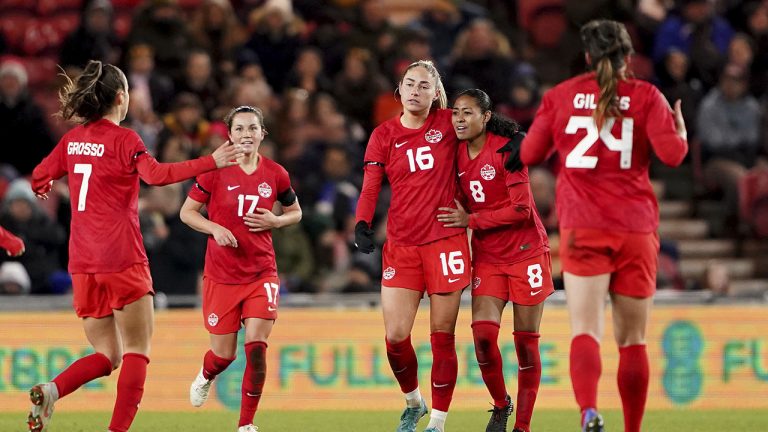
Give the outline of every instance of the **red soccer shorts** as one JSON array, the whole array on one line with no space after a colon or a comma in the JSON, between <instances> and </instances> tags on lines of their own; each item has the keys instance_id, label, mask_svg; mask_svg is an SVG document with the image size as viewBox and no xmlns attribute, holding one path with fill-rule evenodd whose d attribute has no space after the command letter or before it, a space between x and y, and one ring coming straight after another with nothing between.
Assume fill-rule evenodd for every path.
<instances>
[{"instance_id":1,"label":"red soccer shorts","mask_svg":"<svg viewBox=\"0 0 768 432\"><path fill-rule=\"evenodd\" d=\"M149 268L146 263L137 263L123 271L114 273L76 273L72 275L73 297L73 306L78 317L102 318L113 314L113 310L120 310L125 306L138 300L147 294L155 294L152 285L152 280Z\"/></svg>"},{"instance_id":2,"label":"red soccer shorts","mask_svg":"<svg viewBox=\"0 0 768 432\"><path fill-rule=\"evenodd\" d=\"M241 326L241 322L247 318L258 318L268 320L276 320L279 297L279 279L275 276L268 276L247 284L223 284L212 281L209 277L204 277L203 286L203 313L206 329L213 334L227 334L237 332Z\"/></svg>"},{"instance_id":3,"label":"red soccer shorts","mask_svg":"<svg viewBox=\"0 0 768 432\"><path fill-rule=\"evenodd\" d=\"M387 241L383 247L382 270L382 285L395 288L404 288L424 292L430 295L437 293L448 293L461 290L469 285L471 271L469 263L470 254L467 234L465 233L437 240L427 244L412 246L404 246L392 245Z\"/></svg>"},{"instance_id":4,"label":"red soccer shorts","mask_svg":"<svg viewBox=\"0 0 768 432\"><path fill-rule=\"evenodd\" d=\"M563 271L579 276L592 276L611 273L610 291L626 296L642 298L653 296L656 289L656 277L658 260L659 240L657 233L639 233L610 231L595 229L561 229L560 254Z\"/></svg>"},{"instance_id":5,"label":"red soccer shorts","mask_svg":"<svg viewBox=\"0 0 768 432\"><path fill-rule=\"evenodd\" d=\"M472 286L472 296L491 296L520 305L531 306L539 304L555 291L551 274L551 260L549 252L513 264L502 264L476 263L473 269Z\"/></svg>"}]
</instances>

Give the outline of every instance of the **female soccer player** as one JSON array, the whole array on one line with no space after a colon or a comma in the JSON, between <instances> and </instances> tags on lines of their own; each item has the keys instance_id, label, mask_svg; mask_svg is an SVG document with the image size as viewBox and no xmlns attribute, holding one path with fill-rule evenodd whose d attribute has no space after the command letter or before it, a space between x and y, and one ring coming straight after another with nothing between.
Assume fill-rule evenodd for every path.
<instances>
[{"instance_id":1,"label":"female soccer player","mask_svg":"<svg viewBox=\"0 0 768 432\"><path fill-rule=\"evenodd\" d=\"M0 226L0 248L5 249L8 256L16 257L22 255L25 250L25 246L23 240L4 229Z\"/></svg>"},{"instance_id":2,"label":"female soccer player","mask_svg":"<svg viewBox=\"0 0 768 432\"><path fill-rule=\"evenodd\" d=\"M472 285L473 333L478 364L487 387L494 401L486 432L506 432L507 420L514 408L505 386L500 350L497 344L502 314L507 302L513 302L515 345L519 364L518 373L517 411L514 431L528 432L541 376L541 365L538 346L539 330L544 300L554 291L547 235L535 208L530 188L527 169L519 162L519 149L523 136L517 123L493 113L489 96L479 88L460 92L453 105L452 114L453 127L459 139L457 170L461 195L469 214L460 202L456 201L457 208L440 208L445 212L436 217L448 227L469 227L472 231Z\"/></svg>"},{"instance_id":3,"label":"female soccer player","mask_svg":"<svg viewBox=\"0 0 768 432\"><path fill-rule=\"evenodd\" d=\"M29 393L33 406L28 418L28 430L36 432L45 429L49 423L55 402L91 380L108 375L122 364L117 386L117 397L109 429L113 432L126 432L135 416L143 394L153 323L152 282L139 228L137 204L140 178L151 185L163 185L184 180L207 171L230 165L240 149L235 146L223 145L210 156L174 164L161 164L148 154L143 142L134 131L119 126L128 111L129 99L127 79L120 68L91 60L77 80L68 82L61 94L61 116L66 119L77 119L82 123L65 134L55 148L33 171L32 187L39 198L46 199L54 180L68 174L72 214L69 271L72 275L74 309L82 319L86 336L96 352L75 362L50 382L34 386Z\"/></svg>"},{"instance_id":4,"label":"female soccer player","mask_svg":"<svg viewBox=\"0 0 768 432\"><path fill-rule=\"evenodd\" d=\"M256 432L253 421L265 382L267 341L277 316L279 286L271 230L299 223L302 213L287 172L282 166L258 153L259 147L266 134L261 109L242 105L232 110L226 117L230 141L242 147L244 154L238 160L238 165L199 176L180 212L181 220L195 230L209 235L204 269L203 316L206 328L210 334L211 348L204 356L202 368L190 387L190 403L198 408L207 400L212 381L232 363L236 356L237 334L243 321L245 328L245 344L246 366L243 379L240 419L238 432ZM284 212L278 216L271 211L278 201L282 206ZM208 209L208 219L200 213L204 205Z\"/></svg>"},{"instance_id":5,"label":"female soccer player","mask_svg":"<svg viewBox=\"0 0 768 432\"><path fill-rule=\"evenodd\" d=\"M387 239L383 251L383 279L381 291L388 360L405 396L407 406L402 415L397 432L414 432L420 418L427 414L427 408L418 388L418 365L410 335L421 298L425 291L430 298L430 323L433 360L431 379L433 411L426 432L442 432L457 378L457 362L454 333L461 293L469 283L469 247L465 228L446 227L437 221L438 208L451 206L456 192L455 168L457 139L451 124L451 115L439 73L430 61L417 61L408 66L397 88L403 108L402 114L383 123L373 130L366 150L364 182L357 209L355 236L356 245L362 252L371 253L374 248L371 224L383 176L387 176L391 185L392 195L387 224Z\"/></svg>"},{"instance_id":6,"label":"female soccer player","mask_svg":"<svg viewBox=\"0 0 768 432\"><path fill-rule=\"evenodd\" d=\"M647 174L652 150L666 165L679 166L687 151L687 135L678 100L673 113L661 93L649 83L629 77L627 67L633 49L626 28L618 22L601 20L588 23L580 29L587 62L595 71L566 80L546 93L530 130L522 145L521 156L523 163L530 165L541 163L554 148L564 163L557 182L557 206L560 226L562 263L572 332L570 355L570 373L575 396L582 413L583 431L603 431L603 421L597 410L597 386L601 370L599 344L603 334L605 296L610 293L613 309L615 339L619 348L618 386L624 412L625 432L635 432L640 430L647 394L649 367L645 344L646 324L654 293L659 243L657 234L658 206Z\"/></svg>"}]
</instances>

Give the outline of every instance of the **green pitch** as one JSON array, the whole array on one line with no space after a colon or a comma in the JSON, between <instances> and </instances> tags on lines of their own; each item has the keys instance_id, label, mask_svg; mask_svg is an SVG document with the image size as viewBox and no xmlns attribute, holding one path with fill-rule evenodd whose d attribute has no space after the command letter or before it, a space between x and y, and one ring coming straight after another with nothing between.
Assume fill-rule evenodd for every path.
<instances>
[{"instance_id":1,"label":"green pitch","mask_svg":"<svg viewBox=\"0 0 768 432\"><path fill-rule=\"evenodd\" d=\"M257 414L257 424L261 432L301 431L306 432L393 432L400 412L332 411L300 411L296 412L265 412ZM676 431L716 432L729 431L768 431L768 412L757 410L724 410L718 411L686 410L648 411L642 429L655 432ZM140 412L131 430L137 432L177 431L184 432L237 431L237 412L193 412L174 413ZM77 413L57 412L48 432L82 432L105 431L109 418L109 413ZM537 432L578 431L576 410L540 410L534 413L532 429ZM448 417L447 432L478 432L484 430L488 414L484 412L452 411ZM0 417L0 431L7 432L26 431L24 423L25 417L23 413L14 414L2 413ZM608 431L619 431L624 430L620 411L608 411L603 413ZM426 416L420 423L420 430L427 426ZM510 421L509 430L514 425Z\"/></svg>"}]
</instances>

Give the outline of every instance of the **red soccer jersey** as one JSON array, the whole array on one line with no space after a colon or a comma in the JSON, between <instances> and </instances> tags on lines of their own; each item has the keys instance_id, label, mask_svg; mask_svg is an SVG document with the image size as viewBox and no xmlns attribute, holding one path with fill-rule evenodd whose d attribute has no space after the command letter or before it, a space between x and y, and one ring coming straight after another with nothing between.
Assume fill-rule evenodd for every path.
<instances>
[{"instance_id":1,"label":"red soccer jersey","mask_svg":"<svg viewBox=\"0 0 768 432\"><path fill-rule=\"evenodd\" d=\"M451 121L451 110L440 109L430 113L422 127L418 129L408 129L401 125L399 116L391 119L378 126L371 135L364 158L366 164L375 163L383 165L392 190L392 196L388 214L387 240L393 244L407 246L424 244L461 233L461 228L445 228L437 220L438 208L453 205L456 188L455 172L457 139ZM365 220L370 223L368 216L361 214L361 207L375 208L375 197L364 187L358 208L357 220Z\"/></svg>"},{"instance_id":2,"label":"red soccer jersey","mask_svg":"<svg viewBox=\"0 0 768 432\"><path fill-rule=\"evenodd\" d=\"M458 168L459 186L470 213L469 227L473 229L472 238L473 262L513 264L540 255L549 250L548 238L535 207L530 190L527 168L513 173L508 172L504 167L505 154L496 152L510 139L488 133L485 144L480 152L474 159L470 159L467 141L460 142L458 152Z\"/></svg>"},{"instance_id":3,"label":"red soccer jersey","mask_svg":"<svg viewBox=\"0 0 768 432\"><path fill-rule=\"evenodd\" d=\"M33 171L33 187L37 190L49 181L69 174L69 185L72 213L69 249L69 273L109 273L120 272L137 263L148 263L140 231L138 215L139 168L145 166L147 174L152 174L151 183L156 184L178 181L215 168L215 163L211 157L179 164L159 164L149 156L141 139L134 131L119 126L108 120L103 119L73 128L65 134L54 149ZM173 175L173 169L185 164L189 174L185 176Z\"/></svg>"},{"instance_id":4,"label":"red soccer jersey","mask_svg":"<svg viewBox=\"0 0 768 432\"><path fill-rule=\"evenodd\" d=\"M218 283L229 284L246 284L267 276L277 276L277 272L271 231L250 232L243 219L245 213L256 213L256 208L263 208L272 211L274 204L292 191L288 173L280 164L262 156L257 168L253 173L248 174L239 166L233 166L199 175L195 186L189 191L189 197L206 205L210 220L230 230L237 240L238 248L219 246L211 235L208 239L204 270L205 276Z\"/></svg>"},{"instance_id":5,"label":"red soccer jersey","mask_svg":"<svg viewBox=\"0 0 768 432\"><path fill-rule=\"evenodd\" d=\"M644 81L633 79L620 81L617 89L619 108L623 118L607 118L600 131L592 116L597 103L599 90L594 73L577 76L558 85L546 93L529 132L522 145L521 158L526 165L539 164L553 149L559 154L562 168L557 180L556 201L560 226L564 228L593 228L634 232L654 232L658 225L658 206L648 176L649 161L652 149L663 163L674 166L680 164L687 151L687 142L678 136L673 115L667 102L655 87Z\"/></svg>"}]
</instances>

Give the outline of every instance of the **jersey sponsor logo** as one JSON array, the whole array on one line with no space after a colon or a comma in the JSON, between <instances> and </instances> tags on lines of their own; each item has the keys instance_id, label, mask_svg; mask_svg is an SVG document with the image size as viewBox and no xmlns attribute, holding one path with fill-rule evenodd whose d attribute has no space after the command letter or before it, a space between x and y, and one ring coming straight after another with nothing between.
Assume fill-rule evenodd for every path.
<instances>
[{"instance_id":1,"label":"jersey sponsor logo","mask_svg":"<svg viewBox=\"0 0 768 432\"><path fill-rule=\"evenodd\" d=\"M481 168L480 173L481 177L485 180L489 181L495 178L496 173L495 169L492 165L488 164L486 164Z\"/></svg>"},{"instance_id":2,"label":"jersey sponsor logo","mask_svg":"<svg viewBox=\"0 0 768 432\"><path fill-rule=\"evenodd\" d=\"M405 142L397 143L395 144L395 148L399 148L406 144L407 142L408 141L403 141Z\"/></svg>"},{"instance_id":3,"label":"jersey sponsor logo","mask_svg":"<svg viewBox=\"0 0 768 432\"><path fill-rule=\"evenodd\" d=\"M265 182L258 186L258 190L259 194L260 195L264 198L266 198L270 197L272 193L272 189L270 185Z\"/></svg>"},{"instance_id":4,"label":"jersey sponsor logo","mask_svg":"<svg viewBox=\"0 0 768 432\"><path fill-rule=\"evenodd\" d=\"M214 327L218 324L219 320L218 316L214 313L211 313L208 317L207 319L210 326Z\"/></svg>"},{"instance_id":5,"label":"jersey sponsor logo","mask_svg":"<svg viewBox=\"0 0 768 432\"><path fill-rule=\"evenodd\" d=\"M386 280L391 280L395 275L395 269L391 267L387 267L383 272L382 277Z\"/></svg>"},{"instance_id":6,"label":"jersey sponsor logo","mask_svg":"<svg viewBox=\"0 0 768 432\"><path fill-rule=\"evenodd\" d=\"M67 149L67 154L72 155L78 155L91 156L102 157L104 153L105 149L104 144L99 144L83 142L68 142Z\"/></svg>"},{"instance_id":7,"label":"jersey sponsor logo","mask_svg":"<svg viewBox=\"0 0 768 432\"><path fill-rule=\"evenodd\" d=\"M472 285L473 289L475 289L479 287L481 283L481 278L477 277L475 277L474 279L473 277Z\"/></svg>"},{"instance_id":8,"label":"jersey sponsor logo","mask_svg":"<svg viewBox=\"0 0 768 432\"><path fill-rule=\"evenodd\" d=\"M227 190L230 191L234 190L240 187L240 185L236 185L234 186L227 186Z\"/></svg>"},{"instance_id":9,"label":"jersey sponsor logo","mask_svg":"<svg viewBox=\"0 0 768 432\"><path fill-rule=\"evenodd\" d=\"M431 129L427 132L426 132L424 137L427 142L434 144L439 142L442 140L443 136L442 132L438 130L434 129Z\"/></svg>"}]
</instances>

